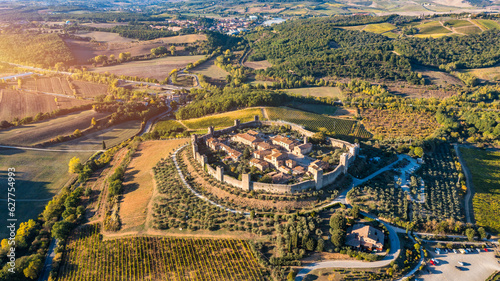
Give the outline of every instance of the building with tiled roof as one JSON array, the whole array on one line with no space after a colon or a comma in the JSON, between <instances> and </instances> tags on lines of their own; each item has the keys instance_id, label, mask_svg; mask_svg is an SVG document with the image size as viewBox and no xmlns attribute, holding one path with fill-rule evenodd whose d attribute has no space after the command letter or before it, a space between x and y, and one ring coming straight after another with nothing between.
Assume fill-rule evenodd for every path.
<instances>
[{"instance_id":1,"label":"building with tiled roof","mask_svg":"<svg viewBox=\"0 0 500 281\"><path fill-rule=\"evenodd\" d=\"M272 143L276 145L280 146L284 148L288 151L292 151L294 147L295 141L292 140L286 137L280 135L276 135L278 136L271 137Z\"/></svg>"},{"instance_id":2,"label":"building with tiled roof","mask_svg":"<svg viewBox=\"0 0 500 281\"><path fill-rule=\"evenodd\" d=\"M243 134L238 134L232 137L232 140L246 145L254 147L255 143L263 141L262 140L262 139L256 136L248 134L249 133L241 133Z\"/></svg>"},{"instance_id":3,"label":"building with tiled roof","mask_svg":"<svg viewBox=\"0 0 500 281\"><path fill-rule=\"evenodd\" d=\"M293 153L294 155L301 156L305 155L311 152L312 150L313 145L310 143L306 143L295 146L294 146L292 154Z\"/></svg>"},{"instance_id":4,"label":"building with tiled roof","mask_svg":"<svg viewBox=\"0 0 500 281\"><path fill-rule=\"evenodd\" d=\"M269 163L265 161L258 159L254 158L249 161L249 165L252 167L255 167L262 171L267 170L269 167Z\"/></svg>"},{"instance_id":5,"label":"building with tiled roof","mask_svg":"<svg viewBox=\"0 0 500 281\"><path fill-rule=\"evenodd\" d=\"M383 231L369 225L361 224L354 224L349 230L349 232L346 238L346 245L358 248L363 248L372 251L372 250L383 251L384 243L384 236Z\"/></svg>"}]
</instances>

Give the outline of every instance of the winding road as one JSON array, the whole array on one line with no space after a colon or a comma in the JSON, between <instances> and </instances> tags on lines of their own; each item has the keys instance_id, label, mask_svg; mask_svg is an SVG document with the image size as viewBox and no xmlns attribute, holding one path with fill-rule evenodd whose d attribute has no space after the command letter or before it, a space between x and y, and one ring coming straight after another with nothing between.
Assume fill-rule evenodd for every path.
<instances>
[{"instance_id":1,"label":"winding road","mask_svg":"<svg viewBox=\"0 0 500 281\"><path fill-rule=\"evenodd\" d=\"M466 179L466 184L467 190L466 195L464 201L465 212L466 218L467 223L473 223L472 199L473 193L472 177L468 168L465 162L462 157L461 153L457 144L454 144L454 149L461 165Z\"/></svg>"}]
</instances>

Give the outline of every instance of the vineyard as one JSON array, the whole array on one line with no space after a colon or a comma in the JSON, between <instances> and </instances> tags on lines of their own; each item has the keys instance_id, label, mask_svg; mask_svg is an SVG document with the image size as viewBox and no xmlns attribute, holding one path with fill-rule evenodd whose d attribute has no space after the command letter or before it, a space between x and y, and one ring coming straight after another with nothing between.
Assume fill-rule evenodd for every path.
<instances>
[{"instance_id":1,"label":"vineyard","mask_svg":"<svg viewBox=\"0 0 500 281\"><path fill-rule=\"evenodd\" d=\"M283 120L285 121L303 125L307 129L314 131L327 130L330 134L335 135L353 136L363 138L370 138L371 134L367 131L364 128L360 123L355 121L328 117L312 113L282 107L278 108L266 108L266 110L270 120Z\"/></svg>"},{"instance_id":2,"label":"vineyard","mask_svg":"<svg viewBox=\"0 0 500 281\"><path fill-rule=\"evenodd\" d=\"M89 225L75 232L68 243L58 279L60 281L85 280L101 280L114 281L131 280L135 281L152 280L246 280L266 280L264 271L257 263L248 243L244 240L228 239L204 239L157 237L134 237L103 241L97 225Z\"/></svg>"},{"instance_id":3,"label":"vineyard","mask_svg":"<svg viewBox=\"0 0 500 281\"><path fill-rule=\"evenodd\" d=\"M439 126L433 114L425 112L402 112L398 110L389 110L365 109L361 113L363 119L363 123L369 131L379 138L400 138L404 137L423 138L430 136Z\"/></svg>"}]
</instances>

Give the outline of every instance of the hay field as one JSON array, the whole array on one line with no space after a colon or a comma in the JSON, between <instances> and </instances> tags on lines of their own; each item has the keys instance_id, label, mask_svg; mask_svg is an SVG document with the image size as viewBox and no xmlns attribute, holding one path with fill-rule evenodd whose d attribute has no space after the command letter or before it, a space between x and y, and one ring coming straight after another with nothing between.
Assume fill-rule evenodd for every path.
<instances>
[{"instance_id":1,"label":"hay field","mask_svg":"<svg viewBox=\"0 0 500 281\"><path fill-rule=\"evenodd\" d=\"M129 62L119 65L94 68L89 70L99 73L109 72L117 75L136 76L146 78L154 78L160 80L165 79L172 70L186 67L187 65L203 58L205 56L199 55L195 56L174 56L150 60Z\"/></svg>"},{"instance_id":2,"label":"hay field","mask_svg":"<svg viewBox=\"0 0 500 281\"><path fill-rule=\"evenodd\" d=\"M21 119L30 116L32 117L41 112L43 113L50 112L60 108L69 108L86 104L91 103L91 101L81 100L71 98L57 97L58 104L55 103L55 96L43 94L30 93L7 89L0 90L0 121L3 120L11 121L15 118Z\"/></svg>"},{"instance_id":3,"label":"hay field","mask_svg":"<svg viewBox=\"0 0 500 281\"><path fill-rule=\"evenodd\" d=\"M225 79L226 77L229 73L222 69L218 67L214 64L214 59L212 59L190 70L190 72L204 75L205 76L215 79Z\"/></svg>"},{"instance_id":4,"label":"hay field","mask_svg":"<svg viewBox=\"0 0 500 281\"><path fill-rule=\"evenodd\" d=\"M150 201L153 195L154 183L152 169L162 158L167 158L174 150L188 142L188 138L178 139L162 141L147 141L140 144L129 165L124 176L123 187L123 195L120 204L119 214L121 219L122 225L121 231L125 232L135 230L139 227L150 227L145 225L148 207Z\"/></svg>"},{"instance_id":5,"label":"hay field","mask_svg":"<svg viewBox=\"0 0 500 281\"><path fill-rule=\"evenodd\" d=\"M336 98L340 98L342 95L340 88L336 87L304 87L306 88L287 89L286 92L303 96L321 97Z\"/></svg>"},{"instance_id":6,"label":"hay field","mask_svg":"<svg viewBox=\"0 0 500 281\"><path fill-rule=\"evenodd\" d=\"M194 43L198 41L206 41L207 39L206 35L204 34L187 34L189 35L184 35L168 37L163 37L152 41L161 41L166 44L183 43Z\"/></svg>"},{"instance_id":7,"label":"hay field","mask_svg":"<svg viewBox=\"0 0 500 281\"><path fill-rule=\"evenodd\" d=\"M215 128L228 127L233 125L235 119L240 119L241 123L246 122L253 120L255 115L259 115L259 119L263 120L262 108L247 108L247 109L232 111L224 113L207 116L204 117L185 120L182 121L183 124L190 129L196 130L197 129L205 129L210 126L214 126Z\"/></svg>"},{"instance_id":8,"label":"hay field","mask_svg":"<svg viewBox=\"0 0 500 281\"><path fill-rule=\"evenodd\" d=\"M98 113L92 110L88 110L77 113L67 115L47 120L5 130L0 130L0 144L16 146L30 146L56 138L59 136L72 134L77 129L82 130L88 128L91 124L92 118L99 119L109 115L106 113Z\"/></svg>"}]
</instances>

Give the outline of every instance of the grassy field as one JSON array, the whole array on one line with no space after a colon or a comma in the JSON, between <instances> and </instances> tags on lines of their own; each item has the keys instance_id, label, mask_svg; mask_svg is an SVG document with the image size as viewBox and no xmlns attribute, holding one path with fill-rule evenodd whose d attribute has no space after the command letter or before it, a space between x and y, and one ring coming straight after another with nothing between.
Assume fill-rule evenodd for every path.
<instances>
[{"instance_id":1,"label":"grassy field","mask_svg":"<svg viewBox=\"0 0 500 281\"><path fill-rule=\"evenodd\" d=\"M477 20L473 20L473 21L484 29L500 29L500 23L497 21L485 19L475 19Z\"/></svg>"},{"instance_id":2,"label":"grassy field","mask_svg":"<svg viewBox=\"0 0 500 281\"><path fill-rule=\"evenodd\" d=\"M203 63L195 68L191 69L190 72L200 74L216 79L225 79L226 77L229 73L222 69L218 67L214 64L214 59L212 59L208 61L204 63Z\"/></svg>"},{"instance_id":3,"label":"grassy field","mask_svg":"<svg viewBox=\"0 0 500 281\"><path fill-rule=\"evenodd\" d=\"M30 219L34 219L43 211L46 204L72 177L68 172L68 164L70 159L75 156L84 161L93 154L91 152L77 153L70 152L66 153L56 152L34 151L11 149L0 149L0 181L7 182L7 174L8 168L15 168L16 172L15 176L16 184L16 216L18 223L26 221ZM6 238L7 235L6 228L0 228L0 239ZM7 218L7 207L0 209L0 217ZM0 201L5 204L6 192L0 196ZM29 199L31 201L22 201Z\"/></svg>"},{"instance_id":4,"label":"grassy field","mask_svg":"<svg viewBox=\"0 0 500 281\"><path fill-rule=\"evenodd\" d=\"M73 280L229 280L254 281L265 280L263 276L263 270L257 262L246 240L226 239L206 239L151 237L132 237L103 241L96 225L89 225L73 235L68 242L66 253L62 263L58 280L62 281Z\"/></svg>"},{"instance_id":5,"label":"grassy field","mask_svg":"<svg viewBox=\"0 0 500 281\"><path fill-rule=\"evenodd\" d=\"M160 132L177 130L178 129L185 128L181 123L175 120L164 120L157 122L154 127L154 130Z\"/></svg>"},{"instance_id":6,"label":"grassy field","mask_svg":"<svg viewBox=\"0 0 500 281\"><path fill-rule=\"evenodd\" d=\"M489 228L492 232L500 233L500 152L485 151L476 149L460 148L461 153L472 175L472 180L474 188L473 206L475 219L477 224Z\"/></svg>"},{"instance_id":7,"label":"grassy field","mask_svg":"<svg viewBox=\"0 0 500 281\"><path fill-rule=\"evenodd\" d=\"M342 93L339 87L305 87L305 88L287 89L286 92L303 96L321 97L338 98L342 97Z\"/></svg>"},{"instance_id":8,"label":"grassy field","mask_svg":"<svg viewBox=\"0 0 500 281\"><path fill-rule=\"evenodd\" d=\"M30 124L5 130L0 130L0 144L9 145L30 146L56 138L59 136L72 134L77 129L82 130L90 127L92 118L99 119L109 115L106 113L98 113L92 110L88 110L81 112L67 115L45 121Z\"/></svg>"},{"instance_id":9,"label":"grassy field","mask_svg":"<svg viewBox=\"0 0 500 281\"><path fill-rule=\"evenodd\" d=\"M371 24L366 26L363 30L363 31L381 34L382 33L390 31L396 29L396 26L392 25L394 24L386 23L380 23L378 24Z\"/></svg>"},{"instance_id":10,"label":"grassy field","mask_svg":"<svg viewBox=\"0 0 500 281\"><path fill-rule=\"evenodd\" d=\"M248 109L239 110L198 118L181 121L185 125L190 129L196 130L197 129L204 129L210 126L214 126L216 128L229 127L234 125L234 119L239 119L242 123L247 122L253 120L255 115L258 115L261 120L263 119L262 110L261 108L246 108Z\"/></svg>"},{"instance_id":11,"label":"grassy field","mask_svg":"<svg viewBox=\"0 0 500 281\"><path fill-rule=\"evenodd\" d=\"M55 96L43 94L28 93L9 89L0 90L0 121L3 120L11 121L15 118L33 117L40 112L44 113L53 111L60 108L69 108L90 103L90 101L80 100L71 98L57 97L58 103L55 102Z\"/></svg>"},{"instance_id":12,"label":"grassy field","mask_svg":"<svg viewBox=\"0 0 500 281\"><path fill-rule=\"evenodd\" d=\"M31 90L38 91L48 93L54 93L72 96L75 94L80 97L94 97L100 95L105 95L108 89L107 85L87 82L85 81L70 81L63 77L48 77L44 78L39 78L35 81L34 79L30 79L25 81L25 85L22 87Z\"/></svg>"},{"instance_id":13,"label":"grassy field","mask_svg":"<svg viewBox=\"0 0 500 281\"><path fill-rule=\"evenodd\" d=\"M164 80L173 69L179 69L185 67L188 63L192 63L205 57L201 55L195 56L172 56L151 60L130 62L118 65L112 66L93 68L90 70L99 73L109 72L118 75L134 76L146 78L155 78L159 80Z\"/></svg>"},{"instance_id":14,"label":"grassy field","mask_svg":"<svg viewBox=\"0 0 500 281\"><path fill-rule=\"evenodd\" d=\"M500 65L495 67L480 68L476 69L464 70L464 72L467 72L472 74L480 79L487 80L487 81L496 82L500 81Z\"/></svg>"},{"instance_id":15,"label":"grassy field","mask_svg":"<svg viewBox=\"0 0 500 281\"><path fill-rule=\"evenodd\" d=\"M124 178L124 186L122 199L120 203L119 215L122 223L122 227L121 231L126 232L141 229L145 227L148 205L153 194L153 176L152 169L162 158L166 158L178 147L188 142L188 139L175 139L164 141L147 141L140 144L130 163L127 168Z\"/></svg>"},{"instance_id":16,"label":"grassy field","mask_svg":"<svg viewBox=\"0 0 500 281\"><path fill-rule=\"evenodd\" d=\"M453 32L443 27L439 21L432 21L430 22L425 23L415 26L415 27L419 29L419 34L422 35L426 35L447 34Z\"/></svg>"},{"instance_id":17,"label":"grassy field","mask_svg":"<svg viewBox=\"0 0 500 281\"><path fill-rule=\"evenodd\" d=\"M426 113L407 113L394 110L365 109L360 113L363 119L363 123L368 131L370 131L377 138L402 138L406 137L419 138L424 138L432 134L439 125L432 114Z\"/></svg>"},{"instance_id":18,"label":"grassy field","mask_svg":"<svg viewBox=\"0 0 500 281\"><path fill-rule=\"evenodd\" d=\"M370 133L360 126L360 123L355 121L335 118L328 117L321 115L307 112L284 107L276 108L277 107L265 108L270 120L281 120L302 125L307 129L314 131L326 130L332 135L354 136L358 137L367 138L371 137Z\"/></svg>"},{"instance_id":19,"label":"grassy field","mask_svg":"<svg viewBox=\"0 0 500 281\"><path fill-rule=\"evenodd\" d=\"M108 148L112 146L116 145L132 137L140 131L141 120L133 120L126 122L122 123L103 130L88 134L76 139L47 147L52 149L95 150L102 150L102 142L105 141L105 143Z\"/></svg>"}]
</instances>

